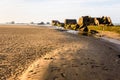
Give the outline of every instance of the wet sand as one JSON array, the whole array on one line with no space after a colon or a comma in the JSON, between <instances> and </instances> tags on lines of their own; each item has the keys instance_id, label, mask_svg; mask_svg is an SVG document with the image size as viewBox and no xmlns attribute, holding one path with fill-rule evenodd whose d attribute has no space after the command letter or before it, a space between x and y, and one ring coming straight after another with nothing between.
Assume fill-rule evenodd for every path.
<instances>
[{"instance_id":1,"label":"wet sand","mask_svg":"<svg viewBox=\"0 0 120 80\"><path fill-rule=\"evenodd\" d=\"M116 33L116 32L104 31L99 31L99 34L98 32L97 36L106 37L112 39L119 40L120 42L120 34Z\"/></svg>"},{"instance_id":2,"label":"wet sand","mask_svg":"<svg viewBox=\"0 0 120 80\"><path fill-rule=\"evenodd\" d=\"M78 35L71 34L64 31L62 31L46 28L48 27L44 27L28 26L23 26L18 28L18 26L14 25L10 26L6 25L8 26L0 26L0 80L119 80L120 78L120 73L119 75L120 69L120 50L116 45L93 37Z\"/></svg>"}]
</instances>

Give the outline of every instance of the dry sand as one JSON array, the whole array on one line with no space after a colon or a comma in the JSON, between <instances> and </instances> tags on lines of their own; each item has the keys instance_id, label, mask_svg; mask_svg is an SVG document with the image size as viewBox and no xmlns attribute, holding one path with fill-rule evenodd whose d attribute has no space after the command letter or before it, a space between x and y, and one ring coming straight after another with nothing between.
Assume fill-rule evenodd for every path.
<instances>
[{"instance_id":1,"label":"dry sand","mask_svg":"<svg viewBox=\"0 0 120 80\"><path fill-rule=\"evenodd\" d=\"M48 27L44 27L28 26L23 26L19 27L15 25L9 26L2 25L1 27L0 25L0 80L120 80L120 49L114 44L97 39L93 37L84 36L71 34L64 32L66 31L62 31L46 28Z\"/></svg>"}]
</instances>

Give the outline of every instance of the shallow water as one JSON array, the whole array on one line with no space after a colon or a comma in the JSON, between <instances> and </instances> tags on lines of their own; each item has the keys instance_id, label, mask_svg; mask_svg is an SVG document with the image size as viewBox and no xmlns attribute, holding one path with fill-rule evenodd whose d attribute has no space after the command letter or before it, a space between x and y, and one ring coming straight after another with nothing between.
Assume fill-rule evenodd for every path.
<instances>
[{"instance_id":1,"label":"shallow water","mask_svg":"<svg viewBox=\"0 0 120 80\"><path fill-rule=\"evenodd\" d=\"M68 33L74 34L78 34L79 32L80 31L71 30L67 30Z\"/></svg>"},{"instance_id":2,"label":"shallow water","mask_svg":"<svg viewBox=\"0 0 120 80\"><path fill-rule=\"evenodd\" d=\"M113 43L118 44L120 45L120 40L118 40L110 38L104 37L100 37L103 39Z\"/></svg>"},{"instance_id":3,"label":"shallow water","mask_svg":"<svg viewBox=\"0 0 120 80\"><path fill-rule=\"evenodd\" d=\"M118 40L110 38L105 37L101 37L101 39L108 41L112 43L118 44L120 47L120 40ZM88 36L88 34L83 35L85 34L83 33L78 32L80 31L71 30L67 30L65 31L72 34L76 34L77 35L78 34L86 36ZM52 26L54 27L50 27L52 28L62 30L66 30L62 27Z\"/></svg>"}]
</instances>

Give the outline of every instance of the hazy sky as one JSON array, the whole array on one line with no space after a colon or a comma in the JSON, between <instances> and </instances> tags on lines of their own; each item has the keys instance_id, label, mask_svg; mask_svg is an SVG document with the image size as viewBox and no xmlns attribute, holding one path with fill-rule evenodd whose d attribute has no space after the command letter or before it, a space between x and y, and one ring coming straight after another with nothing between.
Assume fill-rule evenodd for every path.
<instances>
[{"instance_id":1,"label":"hazy sky","mask_svg":"<svg viewBox=\"0 0 120 80\"><path fill-rule=\"evenodd\" d=\"M86 16L86 15L99 17L104 16L110 16L112 19L113 23L120 23L120 0L0 0L0 22L8 22L12 21L19 22L32 22L51 21L53 19L58 19L56 20L64 21L65 18L73 18L77 19L82 16Z\"/></svg>"}]
</instances>

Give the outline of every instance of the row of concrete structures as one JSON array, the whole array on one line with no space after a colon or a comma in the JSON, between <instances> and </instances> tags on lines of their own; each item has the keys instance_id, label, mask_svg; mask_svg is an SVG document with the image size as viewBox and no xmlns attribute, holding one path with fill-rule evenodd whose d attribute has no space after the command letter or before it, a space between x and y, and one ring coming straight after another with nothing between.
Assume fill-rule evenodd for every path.
<instances>
[{"instance_id":1,"label":"row of concrete structures","mask_svg":"<svg viewBox=\"0 0 120 80\"><path fill-rule=\"evenodd\" d=\"M63 27L67 29L73 29L74 30L82 28L90 25L99 26L100 25L113 26L113 24L111 18L106 16L98 17L84 16L83 16L79 18L78 23L76 19L65 19L64 23L62 23L57 20L52 20L52 26L59 26Z\"/></svg>"}]
</instances>

